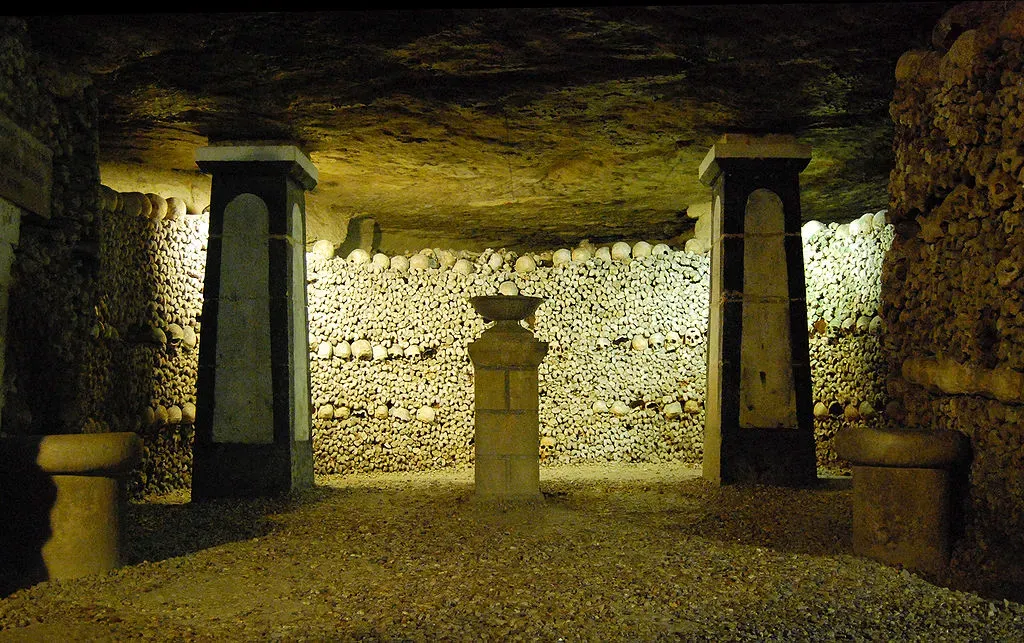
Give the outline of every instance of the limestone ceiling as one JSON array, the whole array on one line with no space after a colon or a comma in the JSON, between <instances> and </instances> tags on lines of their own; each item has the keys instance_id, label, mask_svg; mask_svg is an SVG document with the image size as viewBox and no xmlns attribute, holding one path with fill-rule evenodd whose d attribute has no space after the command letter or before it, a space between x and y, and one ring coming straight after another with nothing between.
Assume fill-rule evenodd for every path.
<instances>
[{"instance_id":1,"label":"limestone ceiling","mask_svg":"<svg viewBox=\"0 0 1024 643\"><path fill-rule=\"evenodd\" d=\"M891 126L888 114L896 60L904 51L924 46L949 3L739 5L296 13L42 16L28 19L33 47L91 75L99 98L103 181L146 181L162 194L192 183L188 198L204 206L204 179L193 162L195 148L223 140L294 141L311 155L321 181L308 198L309 238L342 241L350 218L368 214L392 237L459 240L468 245L555 247L583 240L670 239L693 228L686 209L709 200L709 191L697 181L697 165L718 136L726 131L791 133L813 147L813 160L802 176L804 219L847 219L886 205L886 184L891 166Z\"/></svg>"}]
</instances>

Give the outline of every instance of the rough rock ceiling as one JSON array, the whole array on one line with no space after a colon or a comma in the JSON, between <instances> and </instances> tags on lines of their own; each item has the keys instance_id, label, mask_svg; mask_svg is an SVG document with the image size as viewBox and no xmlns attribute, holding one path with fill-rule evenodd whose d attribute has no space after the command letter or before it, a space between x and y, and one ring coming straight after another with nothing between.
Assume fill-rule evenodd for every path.
<instances>
[{"instance_id":1,"label":"rough rock ceiling","mask_svg":"<svg viewBox=\"0 0 1024 643\"><path fill-rule=\"evenodd\" d=\"M343 241L350 218L368 214L394 239L459 240L469 245L554 247L582 240L671 239L693 227L692 213L711 196L696 178L699 161L725 131L790 133L813 146L813 160L802 176L804 219L846 219L886 205L886 185L891 167L891 126L888 112L896 60L905 51L923 46L950 3L856 3L403 11L45 16L27 18L34 48L91 74L99 96L103 177L111 185L128 177L158 187L176 181L201 186L186 195L202 207L204 182L193 161L195 148L223 140L293 141L305 149L319 170L320 183L308 198L309 238Z\"/></svg>"}]
</instances>

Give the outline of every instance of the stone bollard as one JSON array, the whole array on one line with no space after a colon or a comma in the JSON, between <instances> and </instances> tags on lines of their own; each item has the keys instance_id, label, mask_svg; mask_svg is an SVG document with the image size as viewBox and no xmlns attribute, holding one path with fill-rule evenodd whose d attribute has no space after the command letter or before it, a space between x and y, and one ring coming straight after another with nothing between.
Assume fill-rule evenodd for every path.
<instances>
[{"instance_id":1,"label":"stone bollard","mask_svg":"<svg viewBox=\"0 0 1024 643\"><path fill-rule=\"evenodd\" d=\"M488 297L474 297L470 299L477 312L487 320L496 322L468 347L475 374L475 489L477 497L496 500L538 500L542 497L539 488L539 424L538 367L547 351L547 344L536 340L531 332L520 325L519 321L532 315L543 299L533 297L500 295Z\"/></svg>"},{"instance_id":2,"label":"stone bollard","mask_svg":"<svg viewBox=\"0 0 1024 643\"><path fill-rule=\"evenodd\" d=\"M838 455L852 464L854 496L853 519L853 553L885 563L934 574L943 571L948 565L953 537L956 483L956 473L968 458L969 443L965 435L951 431L890 431L851 426L840 431L833 440Z\"/></svg>"},{"instance_id":3,"label":"stone bollard","mask_svg":"<svg viewBox=\"0 0 1024 643\"><path fill-rule=\"evenodd\" d=\"M108 571L121 565L122 525L121 519L123 504L126 500L124 485L126 475L140 460L142 441L136 433L71 434L0 438L0 480L5 486L0 492L0 509L7 524L19 527L8 530L2 545L4 552L0 565L8 578L23 586L51 579L68 579Z\"/></svg>"}]
</instances>

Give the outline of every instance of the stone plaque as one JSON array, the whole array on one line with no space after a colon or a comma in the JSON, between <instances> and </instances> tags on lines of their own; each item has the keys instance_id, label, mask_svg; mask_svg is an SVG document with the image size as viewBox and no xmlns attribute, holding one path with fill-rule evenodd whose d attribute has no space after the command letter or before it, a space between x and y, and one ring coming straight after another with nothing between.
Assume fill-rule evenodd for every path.
<instances>
[{"instance_id":1,"label":"stone plaque","mask_svg":"<svg viewBox=\"0 0 1024 643\"><path fill-rule=\"evenodd\" d=\"M23 129L7 118L0 114L0 195L21 207L40 216L49 218L51 210L52 152Z\"/></svg>"}]
</instances>

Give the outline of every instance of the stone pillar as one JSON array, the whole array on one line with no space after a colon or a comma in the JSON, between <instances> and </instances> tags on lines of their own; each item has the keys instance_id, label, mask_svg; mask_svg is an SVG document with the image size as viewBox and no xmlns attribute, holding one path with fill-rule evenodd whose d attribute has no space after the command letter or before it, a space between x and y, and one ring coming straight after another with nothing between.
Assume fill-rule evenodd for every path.
<instances>
[{"instance_id":1,"label":"stone pillar","mask_svg":"<svg viewBox=\"0 0 1024 643\"><path fill-rule=\"evenodd\" d=\"M484 331L479 339L469 346L469 353L474 366L475 386L475 488L477 498L501 500L539 500L539 420L538 367L547 351L547 343L538 341L519 321L531 315L541 302L540 298L515 296L472 297L473 305L485 319L495 321L495 325Z\"/></svg>"},{"instance_id":2,"label":"stone pillar","mask_svg":"<svg viewBox=\"0 0 1024 643\"><path fill-rule=\"evenodd\" d=\"M810 161L810 148L787 136L726 135L713 146L700 166L699 179L713 189L707 397L703 476L719 484L753 483L800 486L816 482L816 467L801 230L799 174Z\"/></svg>"},{"instance_id":3,"label":"stone pillar","mask_svg":"<svg viewBox=\"0 0 1024 643\"><path fill-rule=\"evenodd\" d=\"M316 186L317 171L308 158L294 146L268 145L209 146L196 151L197 166L212 175L209 233L200 346L192 499L278 494L313 484L305 261L305 192Z\"/></svg>"}]
</instances>

